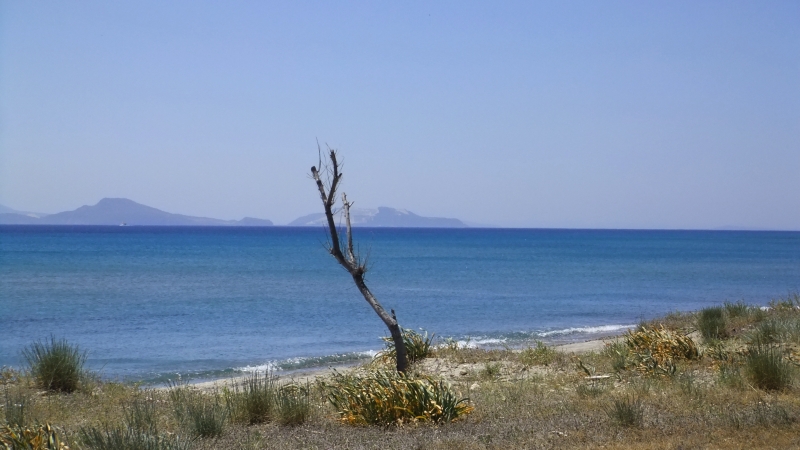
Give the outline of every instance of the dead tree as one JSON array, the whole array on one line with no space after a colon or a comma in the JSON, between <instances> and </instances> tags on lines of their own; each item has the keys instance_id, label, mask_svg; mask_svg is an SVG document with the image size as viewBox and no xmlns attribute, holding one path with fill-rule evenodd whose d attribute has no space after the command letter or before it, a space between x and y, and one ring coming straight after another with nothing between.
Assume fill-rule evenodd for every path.
<instances>
[{"instance_id":1,"label":"dead tree","mask_svg":"<svg viewBox=\"0 0 800 450\"><path fill-rule=\"evenodd\" d=\"M346 227L346 243L341 242L334 218L334 206L336 202L336 193L342 177L336 151L330 149L329 157L330 163L323 164L320 157L320 169L313 165L311 169L312 177L315 181L319 191L324 208L330 239L328 250L338 263L345 268L352 277L361 294L388 328L396 349L397 371L402 373L406 371L408 363L404 339L393 310L390 315L381 305L368 288L364 279L367 269L366 264L354 250L350 217L350 207L353 203L347 201L346 194L342 193L342 211ZM325 181L323 181L320 171L325 171Z\"/></svg>"}]
</instances>

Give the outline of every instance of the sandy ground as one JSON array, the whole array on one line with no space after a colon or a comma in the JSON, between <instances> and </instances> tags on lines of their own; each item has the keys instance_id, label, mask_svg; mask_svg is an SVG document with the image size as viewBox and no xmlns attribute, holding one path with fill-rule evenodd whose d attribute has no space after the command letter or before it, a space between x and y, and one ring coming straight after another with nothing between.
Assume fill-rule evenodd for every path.
<instances>
[{"instance_id":1,"label":"sandy ground","mask_svg":"<svg viewBox=\"0 0 800 450\"><path fill-rule=\"evenodd\" d=\"M346 370L349 366L339 366L335 367L321 368L307 371L294 372L287 375L278 374L278 378L282 380L289 380L301 384L312 383L319 379L329 378L335 370ZM249 375L242 376L210 381L194 383L189 383L193 387L202 390L215 390L241 382L246 379Z\"/></svg>"},{"instance_id":2,"label":"sandy ground","mask_svg":"<svg viewBox=\"0 0 800 450\"><path fill-rule=\"evenodd\" d=\"M448 380L453 380L472 375L481 368L473 364L457 364L438 358L428 358L423 363L423 369L426 373L437 374ZM329 378L336 370L342 371L347 370L350 366L338 366L304 371L283 375L278 375L279 379L292 381L300 384L313 383L317 380ZM611 337L561 345L553 347L558 351L569 354L578 354L602 350L608 342L614 341L617 337ZM208 391L216 390L243 381L248 375L243 376L189 384L195 388ZM529 374L544 372L546 368L532 368Z\"/></svg>"},{"instance_id":3,"label":"sandy ground","mask_svg":"<svg viewBox=\"0 0 800 450\"><path fill-rule=\"evenodd\" d=\"M599 351L603 349L607 342L611 342L617 338L612 336L611 338L591 340L590 341L567 344L556 346L555 349L564 353L577 353L575 354L585 353L593 351Z\"/></svg>"}]
</instances>

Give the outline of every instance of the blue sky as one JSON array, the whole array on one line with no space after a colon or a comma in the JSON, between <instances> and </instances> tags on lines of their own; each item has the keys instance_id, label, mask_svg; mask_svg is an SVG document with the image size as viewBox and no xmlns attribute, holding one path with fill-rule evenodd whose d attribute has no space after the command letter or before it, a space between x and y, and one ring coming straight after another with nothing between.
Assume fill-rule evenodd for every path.
<instances>
[{"instance_id":1,"label":"blue sky","mask_svg":"<svg viewBox=\"0 0 800 450\"><path fill-rule=\"evenodd\" d=\"M610 228L744 228L800 229L800 5L795 2L301 2L24 2L0 1L0 203L18 209L53 213L97 202L102 197L124 197L171 212L231 219L254 215L280 224L321 209L308 173L317 159L316 140L339 149L345 161L345 193L361 207L387 206L500 226Z\"/></svg>"}]
</instances>

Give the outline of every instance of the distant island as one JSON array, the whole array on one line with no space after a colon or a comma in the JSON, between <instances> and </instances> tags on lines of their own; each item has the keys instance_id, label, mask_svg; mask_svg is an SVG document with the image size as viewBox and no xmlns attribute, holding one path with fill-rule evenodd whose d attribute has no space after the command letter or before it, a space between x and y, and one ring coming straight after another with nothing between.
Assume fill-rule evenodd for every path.
<instances>
[{"instance_id":1,"label":"distant island","mask_svg":"<svg viewBox=\"0 0 800 450\"><path fill-rule=\"evenodd\" d=\"M66 211L54 214L46 214L16 210L0 205L0 225L86 225L137 226L238 226L259 227L275 225L270 220L247 217L240 220L226 220L169 213L125 198L104 198L94 205L85 205L71 211ZM457 218L424 217L406 210L387 207L380 207L373 209L351 209L351 222L354 227L397 227L420 228L465 228L469 226ZM324 213L314 213L293 220L286 226L301 227L325 226Z\"/></svg>"},{"instance_id":2,"label":"distant island","mask_svg":"<svg viewBox=\"0 0 800 450\"><path fill-rule=\"evenodd\" d=\"M379 207L375 209L351 209L351 224L355 227L407 227L430 228L464 228L468 226L459 219L451 218L423 217L406 210L386 207ZM288 226L324 226L326 220L323 213L314 213L296 219L288 224Z\"/></svg>"},{"instance_id":3,"label":"distant island","mask_svg":"<svg viewBox=\"0 0 800 450\"><path fill-rule=\"evenodd\" d=\"M274 224L269 220L246 217L241 220L225 220L192 216L170 213L123 198L104 198L95 205L91 206L82 206L74 210L48 215L16 211L9 208L0 206L0 224L9 225L117 225L140 226L270 226Z\"/></svg>"}]
</instances>

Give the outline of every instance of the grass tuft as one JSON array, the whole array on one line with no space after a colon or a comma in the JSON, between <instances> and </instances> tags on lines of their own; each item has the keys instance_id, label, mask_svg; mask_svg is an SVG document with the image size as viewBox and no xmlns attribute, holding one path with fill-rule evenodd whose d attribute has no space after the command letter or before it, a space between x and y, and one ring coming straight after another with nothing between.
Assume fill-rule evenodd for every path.
<instances>
[{"instance_id":1,"label":"grass tuft","mask_svg":"<svg viewBox=\"0 0 800 450\"><path fill-rule=\"evenodd\" d=\"M57 340L52 334L49 341L37 341L22 350L22 356L26 360L31 374L39 387L46 390L70 393L76 391L85 377L84 366L86 359L86 353L81 351L77 345L69 344L65 339Z\"/></svg>"},{"instance_id":2,"label":"grass tuft","mask_svg":"<svg viewBox=\"0 0 800 450\"><path fill-rule=\"evenodd\" d=\"M158 417L156 405L152 399L144 398L137 398L125 407L123 423L116 426L105 425L104 427L89 426L80 428L78 432L78 438L83 449L92 450L185 450L191 448L192 442L184 439L177 435L161 433L158 426Z\"/></svg>"},{"instance_id":3,"label":"grass tuft","mask_svg":"<svg viewBox=\"0 0 800 450\"><path fill-rule=\"evenodd\" d=\"M727 314L729 318L735 318L746 317L749 315L751 308L741 300L735 303L729 302L724 302L724 309Z\"/></svg>"},{"instance_id":4,"label":"grass tuft","mask_svg":"<svg viewBox=\"0 0 800 450\"><path fill-rule=\"evenodd\" d=\"M720 307L709 307L701 310L698 315L697 322L698 329L705 340L709 341L727 338L729 335L727 330L728 324L726 314L726 308Z\"/></svg>"},{"instance_id":5,"label":"grass tuft","mask_svg":"<svg viewBox=\"0 0 800 450\"><path fill-rule=\"evenodd\" d=\"M584 398L588 398L597 397L605 393L607 389L603 385L593 382L591 383L579 384L576 388L576 392L579 397Z\"/></svg>"},{"instance_id":6,"label":"grass tuft","mask_svg":"<svg viewBox=\"0 0 800 450\"><path fill-rule=\"evenodd\" d=\"M521 351L519 358L521 363L526 366L543 365L548 366L557 360L559 354L556 350L540 341L536 341L536 348L529 347Z\"/></svg>"},{"instance_id":7,"label":"grass tuft","mask_svg":"<svg viewBox=\"0 0 800 450\"><path fill-rule=\"evenodd\" d=\"M149 401L145 398L140 397L135 399L124 408L124 422L130 427L136 430L150 432L158 429L158 416L155 403L153 401Z\"/></svg>"},{"instance_id":8,"label":"grass tuft","mask_svg":"<svg viewBox=\"0 0 800 450\"><path fill-rule=\"evenodd\" d=\"M643 406L641 400L633 396L625 396L620 398L614 399L612 404L606 408L606 414L615 422L619 425L625 427L636 427L641 426L643 419Z\"/></svg>"},{"instance_id":9,"label":"grass tuft","mask_svg":"<svg viewBox=\"0 0 800 450\"><path fill-rule=\"evenodd\" d=\"M405 345L409 363L413 363L424 359L431 356L433 351L432 342L434 335L428 335L427 331L421 334L411 329L402 329L402 334ZM396 350L394 342L391 337L382 337L386 347L385 349L377 354L376 358L385 362L396 361Z\"/></svg>"},{"instance_id":10,"label":"grass tuft","mask_svg":"<svg viewBox=\"0 0 800 450\"><path fill-rule=\"evenodd\" d=\"M194 391L185 386L176 386L171 389L170 394L174 415L180 424L194 436L205 438L220 437L223 433L228 416L228 410L218 394L210 395Z\"/></svg>"},{"instance_id":11,"label":"grass tuft","mask_svg":"<svg viewBox=\"0 0 800 450\"><path fill-rule=\"evenodd\" d=\"M232 388L225 391L225 396L231 418L235 422L251 425L268 422L273 417L277 394L277 378L272 374L268 372L263 375L256 372L241 382L234 384Z\"/></svg>"},{"instance_id":12,"label":"grass tuft","mask_svg":"<svg viewBox=\"0 0 800 450\"><path fill-rule=\"evenodd\" d=\"M83 448L90 450L187 450L191 448L192 442L176 436L152 434L128 427L114 427L110 428L86 427L79 430L79 438Z\"/></svg>"},{"instance_id":13,"label":"grass tuft","mask_svg":"<svg viewBox=\"0 0 800 450\"><path fill-rule=\"evenodd\" d=\"M261 374L255 373L243 381L233 385L232 389L226 389L224 395L230 416L232 421L249 425L268 422L274 420L283 425L292 426L301 425L309 419L311 413L310 386L301 386L294 383L279 385L276 377L270 373Z\"/></svg>"},{"instance_id":14,"label":"grass tuft","mask_svg":"<svg viewBox=\"0 0 800 450\"><path fill-rule=\"evenodd\" d=\"M751 342L758 341L765 344L783 342L800 343L800 317L794 316L789 317L774 317L763 321L757 325L749 337Z\"/></svg>"},{"instance_id":15,"label":"grass tuft","mask_svg":"<svg viewBox=\"0 0 800 450\"><path fill-rule=\"evenodd\" d=\"M627 369L628 367L628 361L630 357L630 348L627 343L621 340L616 340L605 344L605 348L603 350L603 354L611 359L611 366L614 372L618 373Z\"/></svg>"},{"instance_id":16,"label":"grass tuft","mask_svg":"<svg viewBox=\"0 0 800 450\"><path fill-rule=\"evenodd\" d=\"M794 373L791 363L783 357L783 353L780 347L756 341L749 347L745 357L745 370L749 380L759 389L768 390L781 390L787 388L792 384Z\"/></svg>"},{"instance_id":17,"label":"grass tuft","mask_svg":"<svg viewBox=\"0 0 800 450\"><path fill-rule=\"evenodd\" d=\"M758 324L750 336L750 340L754 342L759 342L765 344L769 344L778 342L782 335L783 325L779 319L772 319L766 320Z\"/></svg>"},{"instance_id":18,"label":"grass tuft","mask_svg":"<svg viewBox=\"0 0 800 450\"><path fill-rule=\"evenodd\" d=\"M280 387L277 391L276 401L277 417L278 422L282 425L291 426L301 425L307 421L311 413L310 398L310 391L308 386L303 387L296 384L292 383Z\"/></svg>"}]
</instances>

